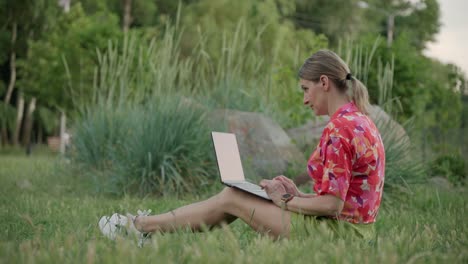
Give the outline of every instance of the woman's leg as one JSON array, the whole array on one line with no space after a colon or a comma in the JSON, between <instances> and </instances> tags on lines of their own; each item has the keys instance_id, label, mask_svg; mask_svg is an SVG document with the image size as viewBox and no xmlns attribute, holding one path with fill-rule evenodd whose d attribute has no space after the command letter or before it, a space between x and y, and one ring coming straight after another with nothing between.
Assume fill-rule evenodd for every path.
<instances>
[{"instance_id":1,"label":"woman's leg","mask_svg":"<svg viewBox=\"0 0 468 264\"><path fill-rule=\"evenodd\" d=\"M273 203L236 189L227 186L223 191L207 200L181 207L167 213L156 215L137 218L135 224L138 229L144 232L152 232L156 231L167 232L171 232L181 228L188 227L199 232L204 225L210 228L218 226L224 223L230 223L236 219L240 218L258 232L266 233L276 238L280 236L285 237L289 237L290 219L290 212L282 210Z\"/></svg>"}]
</instances>

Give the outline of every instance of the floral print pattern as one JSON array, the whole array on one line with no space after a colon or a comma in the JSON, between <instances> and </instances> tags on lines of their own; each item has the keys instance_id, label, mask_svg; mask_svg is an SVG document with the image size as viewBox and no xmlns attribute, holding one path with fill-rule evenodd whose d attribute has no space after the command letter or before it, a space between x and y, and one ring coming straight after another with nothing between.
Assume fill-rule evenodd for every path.
<instances>
[{"instance_id":1,"label":"floral print pattern","mask_svg":"<svg viewBox=\"0 0 468 264\"><path fill-rule=\"evenodd\" d=\"M355 223L374 223L377 216L381 201L384 183L385 167L385 155L384 146L379 131L369 117L360 112L355 104L351 102L338 109L332 117L323 132L318 146L309 159L307 168L310 176L314 181L314 191L319 195L332 194L345 202L341 214L332 218Z\"/></svg>"}]
</instances>

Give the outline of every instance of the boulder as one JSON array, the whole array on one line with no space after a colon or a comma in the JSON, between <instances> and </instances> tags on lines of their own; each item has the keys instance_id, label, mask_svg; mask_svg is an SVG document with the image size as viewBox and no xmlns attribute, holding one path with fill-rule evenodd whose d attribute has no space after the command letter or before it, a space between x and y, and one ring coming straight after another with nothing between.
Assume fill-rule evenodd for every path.
<instances>
[{"instance_id":1,"label":"boulder","mask_svg":"<svg viewBox=\"0 0 468 264\"><path fill-rule=\"evenodd\" d=\"M233 110L222 109L213 111L209 116L210 120L214 123L217 130L230 132L236 134L246 178L253 180L257 180L261 178L271 178L283 174L292 169L298 169L294 166L306 167L306 158L293 143L285 131L275 122L271 118L259 113L244 112ZM223 127L219 127L221 122Z\"/></svg>"},{"instance_id":2,"label":"boulder","mask_svg":"<svg viewBox=\"0 0 468 264\"><path fill-rule=\"evenodd\" d=\"M445 177L437 176L429 179L429 183L430 183L434 186L439 189L446 190L450 190L454 187L453 186Z\"/></svg>"},{"instance_id":3,"label":"boulder","mask_svg":"<svg viewBox=\"0 0 468 264\"><path fill-rule=\"evenodd\" d=\"M314 150L320 138L323 131L329 120L329 116L320 116L306 123L305 125L287 130L287 134L292 138L301 151L305 152L307 155L311 154ZM409 142L409 138L404 128L399 123L394 120L383 110L378 106L372 104L369 115L379 129L381 133L388 131L392 132L389 136L394 140L404 140Z\"/></svg>"},{"instance_id":4,"label":"boulder","mask_svg":"<svg viewBox=\"0 0 468 264\"><path fill-rule=\"evenodd\" d=\"M25 179L21 180L18 180L16 183L17 187L22 190L31 190L33 189L33 185L32 184L29 180Z\"/></svg>"},{"instance_id":5,"label":"boulder","mask_svg":"<svg viewBox=\"0 0 468 264\"><path fill-rule=\"evenodd\" d=\"M315 148L318 143L322 134L324 128L327 124L329 120L329 116L324 116L322 117L316 117L308 122L302 126L295 128L287 129L287 133L299 149L307 155L311 155Z\"/></svg>"}]
</instances>

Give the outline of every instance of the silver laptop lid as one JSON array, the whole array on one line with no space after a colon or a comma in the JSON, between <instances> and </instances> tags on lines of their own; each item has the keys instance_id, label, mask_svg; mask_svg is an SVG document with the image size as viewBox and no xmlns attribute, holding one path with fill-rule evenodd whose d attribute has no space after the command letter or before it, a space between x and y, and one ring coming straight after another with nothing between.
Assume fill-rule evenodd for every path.
<instances>
[{"instance_id":1,"label":"silver laptop lid","mask_svg":"<svg viewBox=\"0 0 468 264\"><path fill-rule=\"evenodd\" d=\"M239 151L235 134L229 133L216 132L212 132L212 136L219 169L222 182L229 181L243 181L245 180Z\"/></svg>"}]
</instances>

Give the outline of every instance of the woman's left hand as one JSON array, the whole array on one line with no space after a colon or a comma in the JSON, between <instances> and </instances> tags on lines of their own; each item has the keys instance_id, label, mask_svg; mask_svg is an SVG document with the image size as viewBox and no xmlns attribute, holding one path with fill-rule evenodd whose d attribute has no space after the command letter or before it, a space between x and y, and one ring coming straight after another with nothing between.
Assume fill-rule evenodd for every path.
<instances>
[{"instance_id":1,"label":"woman's left hand","mask_svg":"<svg viewBox=\"0 0 468 264\"><path fill-rule=\"evenodd\" d=\"M277 180L264 180L260 181L260 186L265 190L268 195L277 206L281 207L281 199L284 194L286 194L286 190L283 185L281 181Z\"/></svg>"}]
</instances>

